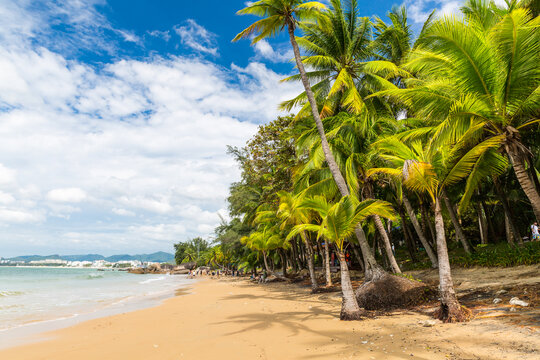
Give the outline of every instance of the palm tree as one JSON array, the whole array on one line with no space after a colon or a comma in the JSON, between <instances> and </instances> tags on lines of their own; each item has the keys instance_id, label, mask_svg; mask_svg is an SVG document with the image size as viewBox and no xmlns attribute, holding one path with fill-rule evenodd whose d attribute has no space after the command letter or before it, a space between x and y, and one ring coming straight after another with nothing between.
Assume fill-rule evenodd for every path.
<instances>
[{"instance_id":1,"label":"palm tree","mask_svg":"<svg viewBox=\"0 0 540 360\"><path fill-rule=\"evenodd\" d=\"M477 143L487 139L498 140L499 150L505 153L513 167L516 176L533 209L536 218L540 221L540 194L537 187L529 147L520 139L523 129L540 122L540 68L537 63L540 50L540 17L534 18L526 8L490 11L483 2L471 2L465 11L465 20L449 17L445 17L431 24L420 40L416 49L412 51L404 68L417 75L417 79L409 82L409 88L383 91L378 94L388 96L404 103L417 117L430 119L439 123L432 131L432 135L439 143L456 141L465 134Z\"/></svg>"},{"instance_id":2,"label":"palm tree","mask_svg":"<svg viewBox=\"0 0 540 360\"><path fill-rule=\"evenodd\" d=\"M297 67L311 108L311 112L321 139L321 145L327 163L336 184L342 196L350 195L347 184L330 149L319 113L316 101L303 64L295 34L295 30L301 20L316 18L320 11L326 8L323 4L314 1L306 2L302 0L261 0L250 4L237 13L241 15L248 14L263 17L238 34L233 40L234 41L257 34L252 40L252 44L264 38L276 35L282 28L287 28ZM376 262L375 258L371 255L364 231L361 227L357 227L355 231L364 257L366 281L382 278L386 273Z\"/></svg>"},{"instance_id":3,"label":"palm tree","mask_svg":"<svg viewBox=\"0 0 540 360\"><path fill-rule=\"evenodd\" d=\"M309 210L300 206L303 200L302 195L294 195L288 192L280 191L278 194L280 201L277 213L278 218L282 220L280 227L281 230L285 230L287 227L299 224L309 223L311 219ZM313 245L308 235L304 232L300 232L299 235L306 245L308 266L312 287L312 291L315 292L318 288L317 280L314 267L313 258Z\"/></svg>"},{"instance_id":4,"label":"palm tree","mask_svg":"<svg viewBox=\"0 0 540 360\"><path fill-rule=\"evenodd\" d=\"M318 238L322 238L333 243L336 249L340 263L341 282L342 294L342 307L340 317L341 320L357 320L361 318L363 313L359 306L354 293L345 256L345 252L347 244L347 239L355 235L355 230L364 219L375 214L386 217L392 218L394 215L391 206L385 202L374 200L369 200L360 202L353 196L344 196L335 204L328 202L327 198L323 196L316 196L304 200L302 206L317 212L321 219L320 224L311 224L311 223L296 225L290 233L287 238L290 238L301 232L309 231L316 232Z\"/></svg>"},{"instance_id":5,"label":"palm tree","mask_svg":"<svg viewBox=\"0 0 540 360\"><path fill-rule=\"evenodd\" d=\"M341 0L331 0L331 8L320 15L317 22L304 24L302 28L304 35L297 39L298 43L307 53L303 58L303 62L309 65L313 70L306 72L307 79L317 82L313 86L317 101L322 104L321 117L332 116L344 108L355 114L360 111L364 105L357 86L361 73L362 62L370 57L371 24L368 18L362 18L358 17L357 0L349 1L347 8L342 7ZM302 109L297 113L296 118L304 117L309 111L309 104L305 91L291 100L281 103L282 108L289 110L298 105L302 105ZM301 80L301 74L288 77L282 81L294 81Z\"/></svg>"},{"instance_id":6,"label":"palm tree","mask_svg":"<svg viewBox=\"0 0 540 360\"><path fill-rule=\"evenodd\" d=\"M385 117L375 112L366 110L373 105L368 101L365 108L357 115L343 113L325 119L325 126L333 152L342 171L346 176L350 191L356 196L363 199L368 199L374 197L372 180L365 176L366 170L373 166L376 157L369 153L369 145L380 135L387 133L393 133L396 125L394 119L391 115ZM402 273L393 254L389 237L379 216L375 214L372 218L379 233L391 268L394 273ZM298 139L299 148L308 147L310 158L315 160L320 150L320 142L312 129L308 129ZM305 173L313 169L318 169L324 165L315 161L311 161L301 170ZM327 193L333 193L329 189L326 189Z\"/></svg>"},{"instance_id":7,"label":"palm tree","mask_svg":"<svg viewBox=\"0 0 540 360\"><path fill-rule=\"evenodd\" d=\"M454 289L447 247L441 203L445 192L445 188L459 182L468 176L483 154L498 146L498 139L488 139L467 151L466 143L460 142L455 144L443 146L433 142L426 142L417 141L407 144L394 136L379 141L376 145L381 157L386 160L392 167L388 168L371 169L369 173L383 173L401 179L405 187L417 192L427 194L431 198L434 207L437 250L439 270L439 287L441 306L438 314L440 319L450 322L463 320L467 318L467 311L459 305Z\"/></svg>"}]
</instances>

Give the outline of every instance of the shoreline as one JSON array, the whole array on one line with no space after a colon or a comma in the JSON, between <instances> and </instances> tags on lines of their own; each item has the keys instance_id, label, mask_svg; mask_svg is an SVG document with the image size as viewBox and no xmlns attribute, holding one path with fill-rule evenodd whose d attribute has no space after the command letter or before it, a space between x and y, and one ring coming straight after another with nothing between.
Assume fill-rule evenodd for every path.
<instances>
[{"instance_id":1,"label":"shoreline","mask_svg":"<svg viewBox=\"0 0 540 360\"><path fill-rule=\"evenodd\" d=\"M179 295L185 292L196 280L185 278L190 281L173 289L164 290L147 294L133 295L118 299L109 303L105 303L98 307L72 314L63 314L58 317L40 320L31 321L0 330L0 351L9 349L15 346L21 346L46 341L48 337L46 335L52 332L64 329L95 319L105 318L119 314L128 313L159 306L168 299Z\"/></svg>"},{"instance_id":2,"label":"shoreline","mask_svg":"<svg viewBox=\"0 0 540 360\"><path fill-rule=\"evenodd\" d=\"M293 284L276 283L260 286L246 280L218 279L202 279L189 287L189 295L169 298L156 307L91 320L63 329L44 334L46 341L0 350L0 357L14 360L57 359L62 360L125 357L136 359L205 359L210 358L231 359L306 359L310 358L333 359L467 359L535 359L540 345L537 331L513 324L506 318L480 318L464 324L436 324L430 329L419 323L432 318L414 311L398 311L375 318L351 322L339 321L340 293L311 294L309 289Z\"/></svg>"}]
</instances>

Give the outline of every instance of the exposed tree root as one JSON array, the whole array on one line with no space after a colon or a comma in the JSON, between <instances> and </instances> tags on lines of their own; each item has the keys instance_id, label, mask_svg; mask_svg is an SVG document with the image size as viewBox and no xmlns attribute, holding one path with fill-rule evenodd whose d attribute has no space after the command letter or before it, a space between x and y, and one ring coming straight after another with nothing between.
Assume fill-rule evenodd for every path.
<instances>
[{"instance_id":1,"label":"exposed tree root","mask_svg":"<svg viewBox=\"0 0 540 360\"><path fill-rule=\"evenodd\" d=\"M340 320L349 321L361 320L365 318L367 316L366 315L365 311L359 310L361 311L350 312L346 312L342 310L340 314Z\"/></svg>"},{"instance_id":2,"label":"exposed tree root","mask_svg":"<svg viewBox=\"0 0 540 360\"><path fill-rule=\"evenodd\" d=\"M441 306L434 312L434 317L446 323L463 322L469 321L473 317L471 310L465 307L458 304L450 305L442 304L441 302Z\"/></svg>"},{"instance_id":3,"label":"exposed tree root","mask_svg":"<svg viewBox=\"0 0 540 360\"><path fill-rule=\"evenodd\" d=\"M409 308L436 299L437 291L433 288L421 282L408 279L404 277L388 274L386 274L376 280L365 282L356 290L355 294L357 298L359 306L368 310L388 310L398 308Z\"/></svg>"}]
</instances>

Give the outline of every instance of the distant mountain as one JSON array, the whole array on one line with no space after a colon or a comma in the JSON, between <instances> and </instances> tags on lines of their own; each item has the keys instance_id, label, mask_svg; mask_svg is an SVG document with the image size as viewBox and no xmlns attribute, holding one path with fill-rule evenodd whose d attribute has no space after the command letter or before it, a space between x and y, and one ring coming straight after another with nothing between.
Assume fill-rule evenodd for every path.
<instances>
[{"instance_id":1,"label":"distant mountain","mask_svg":"<svg viewBox=\"0 0 540 360\"><path fill-rule=\"evenodd\" d=\"M105 258L104 256L97 254L87 254L85 255L64 255L60 257L64 260L71 261L89 261L104 260Z\"/></svg>"},{"instance_id":2,"label":"distant mountain","mask_svg":"<svg viewBox=\"0 0 540 360\"><path fill-rule=\"evenodd\" d=\"M32 261L39 261L47 259L57 259L69 261L88 261L105 260L111 262L116 262L126 260L138 260L144 262L174 262L174 255L166 252L157 252L150 254L145 254L131 255L125 254L106 257L98 254L74 255L57 255L59 254L45 256L33 255L13 257L6 260L29 262Z\"/></svg>"}]
</instances>

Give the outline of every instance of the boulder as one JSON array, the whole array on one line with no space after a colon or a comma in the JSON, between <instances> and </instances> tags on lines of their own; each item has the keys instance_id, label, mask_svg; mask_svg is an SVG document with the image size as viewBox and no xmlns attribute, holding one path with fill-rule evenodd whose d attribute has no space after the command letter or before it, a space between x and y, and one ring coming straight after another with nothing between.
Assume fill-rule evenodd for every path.
<instances>
[{"instance_id":1,"label":"boulder","mask_svg":"<svg viewBox=\"0 0 540 360\"><path fill-rule=\"evenodd\" d=\"M497 304L502 302L502 299L498 298L495 298L493 301L494 304Z\"/></svg>"}]
</instances>

